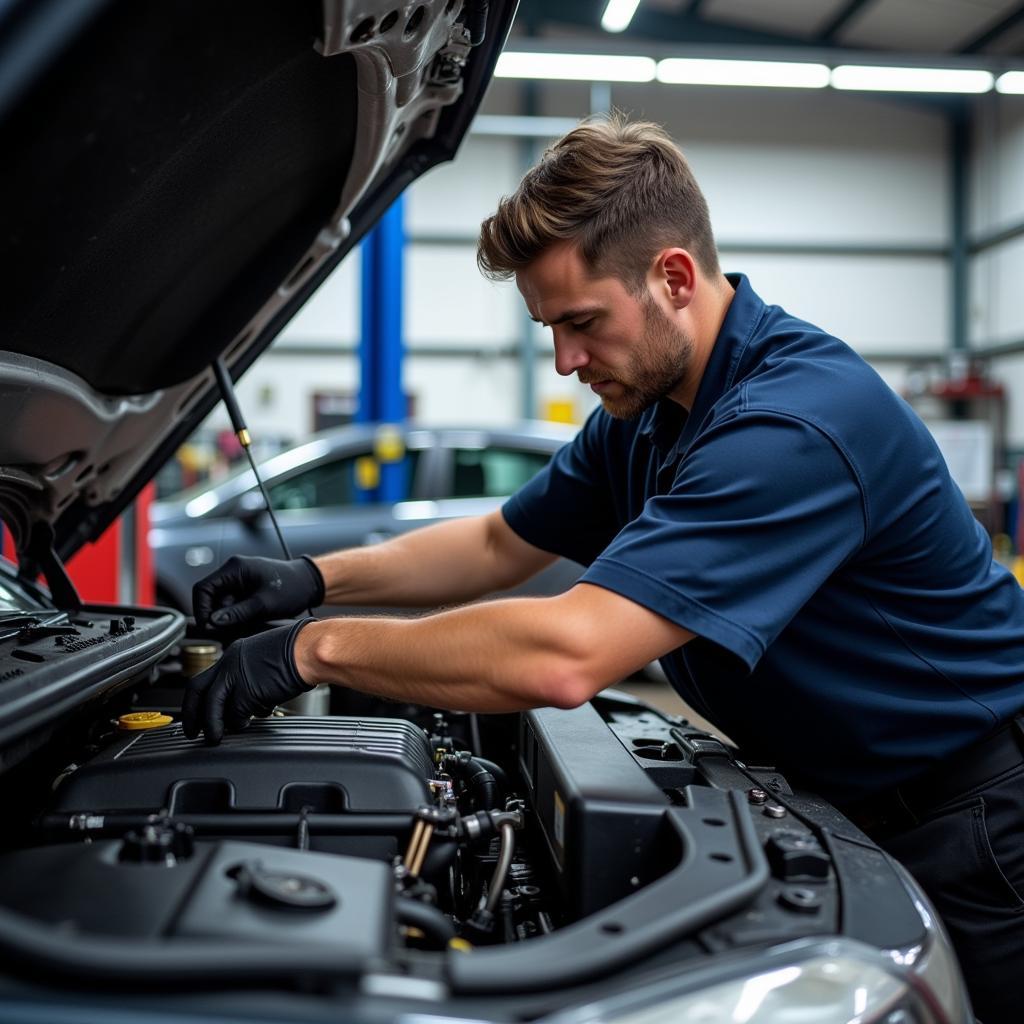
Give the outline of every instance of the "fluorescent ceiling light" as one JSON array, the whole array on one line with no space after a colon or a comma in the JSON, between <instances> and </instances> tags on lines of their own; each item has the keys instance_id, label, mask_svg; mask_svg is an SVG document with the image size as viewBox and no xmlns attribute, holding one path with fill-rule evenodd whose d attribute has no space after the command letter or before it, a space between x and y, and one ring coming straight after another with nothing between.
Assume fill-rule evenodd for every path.
<instances>
[{"instance_id":1,"label":"fluorescent ceiling light","mask_svg":"<svg viewBox=\"0 0 1024 1024\"><path fill-rule=\"evenodd\" d=\"M649 82L655 78L656 64L652 58L639 56L573 54L562 53L507 52L500 54L495 71L495 77L594 81Z\"/></svg>"},{"instance_id":2,"label":"fluorescent ceiling light","mask_svg":"<svg viewBox=\"0 0 1024 1024\"><path fill-rule=\"evenodd\" d=\"M829 68L823 64L764 61L674 58L660 60L657 69L657 79L663 83L676 84L810 88L823 88L829 84L830 75Z\"/></svg>"},{"instance_id":3,"label":"fluorescent ceiling light","mask_svg":"<svg viewBox=\"0 0 1024 1024\"><path fill-rule=\"evenodd\" d=\"M1012 94L1024 94L1024 71L1011 71L1005 73L998 78L994 87L1001 93Z\"/></svg>"},{"instance_id":4,"label":"fluorescent ceiling light","mask_svg":"<svg viewBox=\"0 0 1024 1024\"><path fill-rule=\"evenodd\" d=\"M994 76L988 71L972 69L955 69L853 65L842 65L832 71L831 84L835 89L897 92L902 91L944 93L985 93L993 87Z\"/></svg>"},{"instance_id":5,"label":"fluorescent ceiling light","mask_svg":"<svg viewBox=\"0 0 1024 1024\"><path fill-rule=\"evenodd\" d=\"M639 0L608 0L601 22L602 27L609 32L621 32L628 27L639 4Z\"/></svg>"}]
</instances>

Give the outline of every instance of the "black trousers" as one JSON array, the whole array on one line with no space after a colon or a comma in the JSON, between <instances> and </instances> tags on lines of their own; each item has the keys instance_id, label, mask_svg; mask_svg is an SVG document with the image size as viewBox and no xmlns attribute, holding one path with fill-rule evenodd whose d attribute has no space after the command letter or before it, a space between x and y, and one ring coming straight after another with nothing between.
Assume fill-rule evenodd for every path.
<instances>
[{"instance_id":1,"label":"black trousers","mask_svg":"<svg viewBox=\"0 0 1024 1024\"><path fill-rule=\"evenodd\" d=\"M951 937L967 983L976 1016L984 1024L1020 1024L1024 1019L1024 764L1019 764L988 782L930 810L919 824L891 835L873 835L874 840L910 871L935 905Z\"/></svg>"}]
</instances>

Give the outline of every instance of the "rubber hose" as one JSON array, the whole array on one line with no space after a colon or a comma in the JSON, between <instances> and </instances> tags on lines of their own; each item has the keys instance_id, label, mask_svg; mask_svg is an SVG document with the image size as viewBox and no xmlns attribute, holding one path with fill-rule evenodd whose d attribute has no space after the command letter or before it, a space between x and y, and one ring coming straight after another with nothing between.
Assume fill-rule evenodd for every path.
<instances>
[{"instance_id":1,"label":"rubber hose","mask_svg":"<svg viewBox=\"0 0 1024 1024\"><path fill-rule=\"evenodd\" d=\"M458 845L455 841L435 835L431 842L420 871L420 876L429 879L435 878L442 872L447 870L454 862L458 849Z\"/></svg>"},{"instance_id":2,"label":"rubber hose","mask_svg":"<svg viewBox=\"0 0 1024 1024\"><path fill-rule=\"evenodd\" d=\"M456 937L455 925L437 907L406 897L400 897L396 903L396 917L400 924L417 928L438 942L441 947L446 947L449 940Z\"/></svg>"},{"instance_id":3,"label":"rubber hose","mask_svg":"<svg viewBox=\"0 0 1024 1024\"><path fill-rule=\"evenodd\" d=\"M472 793L473 803L478 810L489 810L499 806L498 802L499 796L495 776L476 758L471 758L465 768L463 776Z\"/></svg>"},{"instance_id":4,"label":"rubber hose","mask_svg":"<svg viewBox=\"0 0 1024 1024\"><path fill-rule=\"evenodd\" d=\"M464 760L454 756L445 759L444 764L453 775L461 779L470 790L474 808L478 810L491 810L499 807L499 794L494 774L478 758L472 757Z\"/></svg>"},{"instance_id":5,"label":"rubber hose","mask_svg":"<svg viewBox=\"0 0 1024 1024\"><path fill-rule=\"evenodd\" d=\"M473 759L494 776L498 784L506 794L509 792L509 785L508 776L505 770L498 764L488 759L475 755Z\"/></svg>"}]
</instances>

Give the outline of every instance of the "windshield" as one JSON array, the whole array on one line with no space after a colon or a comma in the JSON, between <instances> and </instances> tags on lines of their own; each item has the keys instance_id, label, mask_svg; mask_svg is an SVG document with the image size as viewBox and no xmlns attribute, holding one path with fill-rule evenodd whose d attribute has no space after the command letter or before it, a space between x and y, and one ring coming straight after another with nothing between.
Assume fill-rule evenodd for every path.
<instances>
[{"instance_id":1,"label":"windshield","mask_svg":"<svg viewBox=\"0 0 1024 1024\"><path fill-rule=\"evenodd\" d=\"M245 473L251 474L251 469L247 461L243 459L238 462L224 475L215 480L207 479L190 487L173 494L167 495L167 500L177 502L187 502L210 491L216 490Z\"/></svg>"},{"instance_id":2,"label":"windshield","mask_svg":"<svg viewBox=\"0 0 1024 1024\"><path fill-rule=\"evenodd\" d=\"M0 616L13 612L37 611L46 608L43 604L31 596L13 579L0 573Z\"/></svg>"}]
</instances>

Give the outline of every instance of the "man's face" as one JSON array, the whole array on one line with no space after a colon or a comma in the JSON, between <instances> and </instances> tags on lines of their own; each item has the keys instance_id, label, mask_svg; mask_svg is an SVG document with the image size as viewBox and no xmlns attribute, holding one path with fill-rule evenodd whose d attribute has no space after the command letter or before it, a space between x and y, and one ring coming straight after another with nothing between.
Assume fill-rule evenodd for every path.
<instances>
[{"instance_id":1,"label":"man's face","mask_svg":"<svg viewBox=\"0 0 1024 1024\"><path fill-rule=\"evenodd\" d=\"M556 371L565 376L574 373L600 397L606 411L619 419L635 418L657 400L678 390L685 380L693 350L692 339L657 304L646 288L638 298L617 277L592 278L576 248L566 243L551 247L517 275L517 283L533 319L553 328Z\"/></svg>"}]
</instances>

